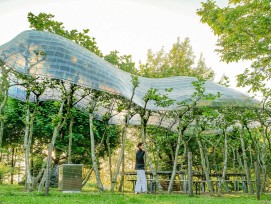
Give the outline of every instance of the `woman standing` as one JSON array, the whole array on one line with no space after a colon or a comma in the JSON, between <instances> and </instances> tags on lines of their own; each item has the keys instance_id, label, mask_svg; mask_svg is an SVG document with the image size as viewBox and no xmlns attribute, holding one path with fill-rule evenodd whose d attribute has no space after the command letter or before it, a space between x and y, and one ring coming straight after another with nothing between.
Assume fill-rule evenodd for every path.
<instances>
[{"instance_id":1,"label":"woman standing","mask_svg":"<svg viewBox=\"0 0 271 204\"><path fill-rule=\"evenodd\" d=\"M144 167L145 169L144 154L145 154L144 145L142 142L139 142L137 146L138 147L138 151L136 153L136 164L135 169L137 172L137 179L135 188L135 192L136 194L141 193L147 193L147 182Z\"/></svg>"}]
</instances>

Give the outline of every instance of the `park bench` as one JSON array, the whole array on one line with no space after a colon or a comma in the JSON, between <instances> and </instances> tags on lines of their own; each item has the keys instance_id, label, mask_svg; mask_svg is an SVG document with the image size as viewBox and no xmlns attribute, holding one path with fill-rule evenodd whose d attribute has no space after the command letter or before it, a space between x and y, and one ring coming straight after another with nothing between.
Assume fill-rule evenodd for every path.
<instances>
[{"instance_id":1,"label":"park bench","mask_svg":"<svg viewBox=\"0 0 271 204\"><path fill-rule=\"evenodd\" d=\"M239 173L228 173L226 176L226 180L224 180L224 184L221 186L226 188L226 192L239 192L241 189L243 192L247 192L247 181L245 178L245 174ZM193 175L194 179L193 180L193 188L197 194L205 193L207 188L207 183L205 177L205 175L199 172L194 172ZM186 176L186 172L180 172L175 175L180 175L179 179L175 179L173 184L172 191L188 193L188 181ZM158 177L158 181L159 181L164 191L168 191L168 184L169 186L171 171L157 171L156 174L165 178ZM219 187L219 183L221 183L222 174L218 173L213 173L209 175L213 178L217 178L211 180L214 192L218 192ZM152 172L146 171L147 178L148 190L152 193L156 191L156 186L155 181L153 178ZM131 176L133 177L125 180L131 182L134 190L136 181L136 172L122 172L122 175L127 176ZM233 179L229 179L229 177L233 177ZM250 181L254 184L255 181Z\"/></svg>"},{"instance_id":2,"label":"park bench","mask_svg":"<svg viewBox=\"0 0 271 204\"><path fill-rule=\"evenodd\" d=\"M151 193L155 192L156 191L156 187L155 180L153 179L147 179L148 188ZM181 190L182 182L186 182L187 184L187 181L179 180L174 180L172 191L179 191ZM162 179L158 179L158 180L160 183L164 191L167 191L170 180ZM134 192L135 186L137 179L128 179L125 181L127 181L131 182L133 187L132 188Z\"/></svg>"}]
</instances>

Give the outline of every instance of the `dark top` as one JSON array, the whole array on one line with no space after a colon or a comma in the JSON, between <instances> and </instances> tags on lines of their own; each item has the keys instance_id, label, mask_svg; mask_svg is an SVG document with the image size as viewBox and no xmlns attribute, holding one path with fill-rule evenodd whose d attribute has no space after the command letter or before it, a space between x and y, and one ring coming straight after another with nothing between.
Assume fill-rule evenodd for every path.
<instances>
[{"instance_id":1,"label":"dark top","mask_svg":"<svg viewBox=\"0 0 271 204\"><path fill-rule=\"evenodd\" d=\"M136 161L135 170L144 170L145 165L144 160L144 156L145 152L140 149L136 152Z\"/></svg>"}]
</instances>

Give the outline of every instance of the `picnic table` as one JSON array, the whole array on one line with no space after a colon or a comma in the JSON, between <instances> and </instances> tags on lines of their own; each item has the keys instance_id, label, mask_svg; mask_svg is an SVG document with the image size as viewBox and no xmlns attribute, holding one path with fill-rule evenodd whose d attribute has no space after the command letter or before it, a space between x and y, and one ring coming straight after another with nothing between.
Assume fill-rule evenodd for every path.
<instances>
[{"instance_id":1,"label":"picnic table","mask_svg":"<svg viewBox=\"0 0 271 204\"><path fill-rule=\"evenodd\" d=\"M149 191L152 193L155 192L156 188L156 182L154 177L154 173L151 171L145 171L145 173L147 177L147 183L149 187ZM171 175L172 175L172 171L155 171L155 174L158 176L166 176L166 179L158 179L158 181L163 182L169 183ZM122 175L127 176L135 176L137 175L136 171L130 171L128 172L121 172ZM131 178L126 180L132 182L133 188L134 191L136 180L138 179L134 178ZM185 176L186 174L186 172L184 171L176 171L176 176L181 175ZM184 176L183 178L185 179L181 180L174 180L174 182L184 182L185 187L186 185L187 181ZM124 188L123 189L124 191Z\"/></svg>"},{"instance_id":2,"label":"picnic table","mask_svg":"<svg viewBox=\"0 0 271 204\"><path fill-rule=\"evenodd\" d=\"M241 183L242 189L245 193L247 190L247 180L245 179L246 175L243 173L228 173L225 177L225 182L227 190L228 188L228 183L233 183L234 187L234 191L239 191L239 183ZM183 193L187 193L188 189L188 186L187 171L182 170L180 171L176 171L176 176L180 177L178 178L180 179L174 179L173 190L176 191L180 191L182 186ZM206 181L205 176L206 175L201 172L195 171L193 171L193 177L197 179L193 179L193 185L196 192L196 194L200 194L200 192L205 192L206 186ZM169 184L172 173L172 171L155 171L155 173L158 177L158 180L163 188L166 190ZM156 182L154 177L154 173L151 171L145 171L149 191L152 193L156 191ZM216 179L211 179L211 183L213 183L213 185L217 190L217 185L218 185L220 181L221 183L222 173L210 173L210 177ZM122 172L120 173L124 176L135 176L137 175L136 171L131 171L127 172ZM134 177L132 178L128 178L126 181L132 182L133 189L134 191L136 180L138 180ZM228 179L231 177L235 177L234 178L233 180ZM242 179L237 179L238 177ZM123 189L124 191L124 186Z\"/></svg>"}]
</instances>

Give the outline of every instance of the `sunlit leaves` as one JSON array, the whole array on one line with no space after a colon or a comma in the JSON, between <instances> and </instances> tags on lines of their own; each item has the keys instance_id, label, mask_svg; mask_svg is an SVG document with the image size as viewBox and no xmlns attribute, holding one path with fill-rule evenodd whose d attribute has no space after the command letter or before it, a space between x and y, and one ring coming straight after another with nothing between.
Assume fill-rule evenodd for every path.
<instances>
[{"instance_id":1,"label":"sunlit leaves","mask_svg":"<svg viewBox=\"0 0 271 204\"><path fill-rule=\"evenodd\" d=\"M185 38L182 42L179 37L177 40L178 41L173 44L171 49L167 53L162 47L158 52L154 53L152 50L148 50L147 57L147 61L145 64L141 63L140 65L139 74L142 76L153 78L163 78L177 76L188 76L201 77L210 80L212 80L214 76L213 70L206 65L204 57L201 55L196 65L195 64L195 56L191 46L189 38Z\"/></svg>"},{"instance_id":2,"label":"sunlit leaves","mask_svg":"<svg viewBox=\"0 0 271 204\"><path fill-rule=\"evenodd\" d=\"M197 14L201 17L201 21L208 24L218 38L217 44L218 48L216 51L220 54L222 61L229 62L247 60L252 61L251 68L246 70L243 74L238 75L238 86L250 86L252 92L260 91L271 78L270 72L271 68L271 34L270 30L271 20L271 6L270 1L264 0L265 1L251 0L247 1L241 0L231 0L226 8L219 8L213 0L209 0L202 4L202 8L198 9Z\"/></svg>"},{"instance_id":3,"label":"sunlit leaves","mask_svg":"<svg viewBox=\"0 0 271 204\"><path fill-rule=\"evenodd\" d=\"M66 30L65 29L62 22L55 21L54 19L54 15L50 14L42 13L37 14L39 15L34 15L32 12L28 13L28 20L30 24L30 28L34 28L37 30L46 31L57 34L71 40L80 45L84 47L102 58L102 54L97 45L95 38L89 36L89 29L83 29L83 32L79 32L78 30L74 29L70 31Z\"/></svg>"}]
</instances>

